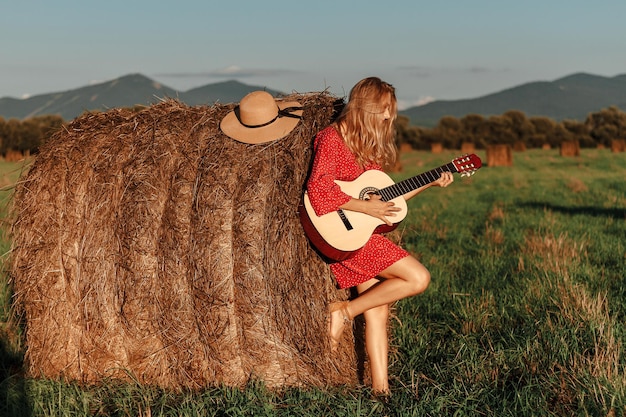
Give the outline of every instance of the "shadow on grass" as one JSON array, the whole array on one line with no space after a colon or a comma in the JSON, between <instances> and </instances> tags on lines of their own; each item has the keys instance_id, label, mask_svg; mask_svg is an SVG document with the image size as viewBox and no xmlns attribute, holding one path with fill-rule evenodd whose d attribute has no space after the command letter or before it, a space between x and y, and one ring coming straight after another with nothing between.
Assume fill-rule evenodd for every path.
<instances>
[{"instance_id":1,"label":"shadow on grass","mask_svg":"<svg viewBox=\"0 0 626 417\"><path fill-rule=\"evenodd\" d=\"M0 332L0 416L4 417L23 416L27 417L32 415L26 392L26 381L23 371L23 358L21 354L13 351L7 344L5 332Z\"/></svg>"},{"instance_id":2,"label":"shadow on grass","mask_svg":"<svg viewBox=\"0 0 626 417\"><path fill-rule=\"evenodd\" d=\"M607 208L588 206L580 206L576 207L556 205L551 203L543 202L527 202L519 204L519 206L537 209L545 209L569 215L587 215L595 217L612 217L618 219L622 219L626 218L626 208Z\"/></svg>"}]
</instances>

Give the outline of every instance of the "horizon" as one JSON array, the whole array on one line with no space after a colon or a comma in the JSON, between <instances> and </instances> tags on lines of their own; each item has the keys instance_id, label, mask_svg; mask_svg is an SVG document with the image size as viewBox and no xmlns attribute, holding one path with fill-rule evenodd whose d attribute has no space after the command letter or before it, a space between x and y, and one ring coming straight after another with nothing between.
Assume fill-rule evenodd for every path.
<instances>
[{"instance_id":1,"label":"horizon","mask_svg":"<svg viewBox=\"0 0 626 417\"><path fill-rule=\"evenodd\" d=\"M191 90L211 85L232 82L238 82L244 85L258 85L255 83L248 83L235 78L214 81L197 85L192 85L185 89L177 89L170 85L162 82L145 74L135 72L124 74L108 80L95 80L86 85L77 86L66 90L48 92L39 94L35 94L25 97L20 97L0 96L0 99L6 98L23 100L44 95L63 93L86 87L109 83L118 79L135 75L143 76L166 87L174 90L178 93L185 93ZM479 96L456 99L440 100L435 99L426 101L422 103L405 106L398 99L398 110L402 111L414 107L418 107L436 101L451 101L469 99L476 99L481 97L499 93L503 91L530 83L537 82L552 82L564 78L576 75L583 74L611 79L619 76L626 75L626 72L609 76L600 75L582 71L578 71L560 76L552 80L534 80L523 83L502 88L501 90L489 92ZM283 91L270 85L260 85L259 87L280 91L285 94L289 94L289 92ZM323 90L312 90L310 91L299 91L299 93L309 93Z\"/></svg>"}]
</instances>

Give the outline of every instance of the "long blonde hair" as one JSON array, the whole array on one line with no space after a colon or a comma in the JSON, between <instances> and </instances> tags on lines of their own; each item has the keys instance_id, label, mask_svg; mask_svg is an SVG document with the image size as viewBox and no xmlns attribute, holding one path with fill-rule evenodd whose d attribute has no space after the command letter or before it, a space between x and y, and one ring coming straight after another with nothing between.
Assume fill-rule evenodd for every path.
<instances>
[{"instance_id":1,"label":"long blonde hair","mask_svg":"<svg viewBox=\"0 0 626 417\"><path fill-rule=\"evenodd\" d=\"M369 77L358 82L351 90L349 100L336 121L337 127L348 147L352 151L361 168L371 163L377 164L385 168L393 166L397 157L397 149L395 143L395 122L397 115L397 101L394 87L377 77ZM386 108L389 112L390 118L386 120L381 120L380 115Z\"/></svg>"}]
</instances>

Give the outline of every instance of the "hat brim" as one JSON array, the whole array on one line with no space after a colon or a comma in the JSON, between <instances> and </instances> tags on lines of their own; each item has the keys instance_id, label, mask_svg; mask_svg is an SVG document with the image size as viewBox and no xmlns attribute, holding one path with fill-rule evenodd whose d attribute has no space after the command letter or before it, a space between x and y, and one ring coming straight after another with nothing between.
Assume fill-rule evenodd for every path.
<instances>
[{"instance_id":1,"label":"hat brim","mask_svg":"<svg viewBox=\"0 0 626 417\"><path fill-rule=\"evenodd\" d=\"M280 117L270 124L266 126L250 128L241 124L234 110L225 115L220 124L221 130L229 137L240 142L251 144L255 144L264 143L280 139L285 137L296 127L301 118L291 117ZM296 101L283 102L277 101L276 104L280 110L290 107L301 107L300 103ZM301 117L304 110L296 110L291 113Z\"/></svg>"}]
</instances>

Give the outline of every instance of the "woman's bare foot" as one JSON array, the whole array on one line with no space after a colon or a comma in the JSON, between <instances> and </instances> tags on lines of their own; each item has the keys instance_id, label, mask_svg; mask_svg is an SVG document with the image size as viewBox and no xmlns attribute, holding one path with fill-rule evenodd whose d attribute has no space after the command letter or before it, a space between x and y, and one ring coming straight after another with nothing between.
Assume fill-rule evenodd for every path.
<instances>
[{"instance_id":1,"label":"woman's bare foot","mask_svg":"<svg viewBox=\"0 0 626 417\"><path fill-rule=\"evenodd\" d=\"M348 308L348 301L342 301L340 302L335 302L330 304L329 309L330 313L329 334L331 345L331 350L333 353L337 351L343 332L347 324L351 322L352 318L350 315Z\"/></svg>"}]
</instances>

